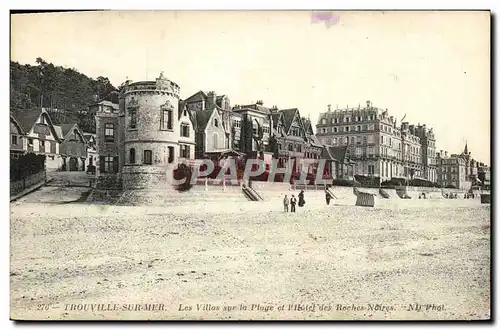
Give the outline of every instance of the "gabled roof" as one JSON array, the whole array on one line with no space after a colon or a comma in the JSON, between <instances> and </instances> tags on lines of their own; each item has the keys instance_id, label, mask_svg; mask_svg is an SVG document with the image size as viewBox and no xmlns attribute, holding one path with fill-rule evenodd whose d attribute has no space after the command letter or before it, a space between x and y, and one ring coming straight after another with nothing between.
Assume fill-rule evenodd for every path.
<instances>
[{"instance_id":1,"label":"gabled roof","mask_svg":"<svg viewBox=\"0 0 500 330\"><path fill-rule=\"evenodd\" d=\"M62 131L63 137L66 139L68 135L76 129L77 131L81 136L84 141L87 141L83 133L80 129L76 123L72 124L61 124L59 125Z\"/></svg>"},{"instance_id":2,"label":"gabled roof","mask_svg":"<svg viewBox=\"0 0 500 330\"><path fill-rule=\"evenodd\" d=\"M322 152L321 157L324 158L334 160L334 161L345 162L348 160L348 147L346 146L333 146L325 145Z\"/></svg>"},{"instance_id":3,"label":"gabled roof","mask_svg":"<svg viewBox=\"0 0 500 330\"><path fill-rule=\"evenodd\" d=\"M195 128L196 126L196 130L200 132L205 130L210 119L215 109L215 107L209 110L198 111L195 113L196 123Z\"/></svg>"},{"instance_id":4,"label":"gabled roof","mask_svg":"<svg viewBox=\"0 0 500 330\"><path fill-rule=\"evenodd\" d=\"M178 119L180 119L182 117L183 111L186 106L186 102L181 100L179 100L178 105Z\"/></svg>"},{"instance_id":5,"label":"gabled roof","mask_svg":"<svg viewBox=\"0 0 500 330\"><path fill-rule=\"evenodd\" d=\"M272 112L271 116L273 123L273 128L277 128L279 121L282 120L282 113L280 112Z\"/></svg>"},{"instance_id":6,"label":"gabled roof","mask_svg":"<svg viewBox=\"0 0 500 330\"><path fill-rule=\"evenodd\" d=\"M196 92L196 93L189 97L184 100L185 103L196 102L207 99L207 94L200 90L201 91Z\"/></svg>"},{"instance_id":7,"label":"gabled roof","mask_svg":"<svg viewBox=\"0 0 500 330\"><path fill-rule=\"evenodd\" d=\"M325 159L330 160L336 161L338 159L335 159L329 149L330 146L325 145L324 147L323 145L323 149L321 154L321 158Z\"/></svg>"},{"instance_id":8,"label":"gabled roof","mask_svg":"<svg viewBox=\"0 0 500 330\"><path fill-rule=\"evenodd\" d=\"M283 109L278 111L282 113L285 128L285 132L287 132L288 133L294 118L299 109L295 108L292 108L294 109Z\"/></svg>"},{"instance_id":9,"label":"gabled roof","mask_svg":"<svg viewBox=\"0 0 500 330\"><path fill-rule=\"evenodd\" d=\"M329 150L329 151L333 157L334 158L337 160L342 162L346 160L346 156L348 155L348 147L346 146L328 146Z\"/></svg>"},{"instance_id":10,"label":"gabled roof","mask_svg":"<svg viewBox=\"0 0 500 330\"><path fill-rule=\"evenodd\" d=\"M27 133L22 125L17 119L11 111L10 116L10 118L13 123L18 127L22 135L23 134L27 134Z\"/></svg>"},{"instance_id":11,"label":"gabled roof","mask_svg":"<svg viewBox=\"0 0 500 330\"><path fill-rule=\"evenodd\" d=\"M314 135L314 131L312 125L311 120L307 118L302 117L302 123L303 123L306 134L307 135L310 137L310 136Z\"/></svg>"},{"instance_id":12,"label":"gabled roof","mask_svg":"<svg viewBox=\"0 0 500 330\"><path fill-rule=\"evenodd\" d=\"M93 138L95 141L95 134L83 132L83 135L86 141L88 142Z\"/></svg>"},{"instance_id":13,"label":"gabled roof","mask_svg":"<svg viewBox=\"0 0 500 330\"><path fill-rule=\"evenodd\" d=\"M55 131L57 135L58 136L62 138L60 139L64 139L64 135L61 127L56 125L53 126Z\"/></svg>"},{"instance_id":14,"label":"gabled roof","mask_svg":"<svg viewBox=\"0 0 500 330\"><path fill-rule=\"evenodd\" d=\"M43 109L39 108L25 109L21 109L17 108L19 109L11 109L11 114L15 119L21 126L23 130L27 133L29 132L41 114Z\"/></svg>"},{"instance_id":15,"label":"gabled roof","mask_svg":"<svg viewBox=\"0 0 500 330\"><path fill-rule=\"evenodd\" d=\"M15 121L20 124L22 128L26 133L30 132L37 120L42 114L46 115L48 119L48 123L56 140L60 140L64 138L61 132L56 129L52 120L48 112L41 108L30 108L26 109L16 108L11 110L11 116L14 117Z\"/></svg>"},{"instance_id":16,"label":"gabled roof","mask_svg":"<svg viewBox=\"0 0 500 330\"><path fill-rule=\"evenodd\" d=\"M71 132L73 129L73 127L77 124L59 124L60 128L61 127L64 138L66 138L66 137L70 131Z\"/></svg>"}]
</instances>

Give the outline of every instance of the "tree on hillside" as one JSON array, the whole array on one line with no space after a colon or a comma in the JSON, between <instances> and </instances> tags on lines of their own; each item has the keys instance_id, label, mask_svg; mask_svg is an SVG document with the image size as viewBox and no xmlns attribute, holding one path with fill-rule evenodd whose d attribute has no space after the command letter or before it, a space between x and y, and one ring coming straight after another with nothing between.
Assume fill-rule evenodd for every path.
<instances>
[{"instance_id":1,"label":"tree on hillside","mask_svg":"<svg viewBox=\"0 0 500 330\"><path fill-rule=\"evenodd\" d=\"M22 65L17 62L10 62L10 99L12 108L23 108L44 107L50 109L56 109L63 110L67 113L59 119L66 121L72 121L77 120L77 114L88 107L88 105L94 102L96 97L100 100L107 100L117 103L118 99L117 89L111 83L107 77L99 76L95 80L79 72L74 68L66 68L50 63L39 57L36 60L36 65Z\"/></svg>"}]
</instances>

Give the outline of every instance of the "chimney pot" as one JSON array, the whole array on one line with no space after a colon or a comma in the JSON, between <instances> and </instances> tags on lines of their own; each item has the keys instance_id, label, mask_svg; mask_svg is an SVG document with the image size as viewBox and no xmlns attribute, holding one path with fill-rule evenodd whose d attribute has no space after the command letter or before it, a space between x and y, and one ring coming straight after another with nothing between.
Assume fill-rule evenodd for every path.
<instances>
[{"instance_id":1,"label":"chimney pot","mask_svg":"<svg viewBox=\"0 0 500 330\"><path fill-rule=\"evenodd\" d=\"M331 112L331 105L330 104L327 106L329 112L330 110Z\"/></svg>"},{"instance_id":2,"label":"chimney pot","mask_svg":"<svg viewBox=\"0 0 500 330\"><path fill-rule=\"evenodd\" d=\"M367 102L366 100L367 108L369 108L371 107L371 102L368 100Z\"/></svg>"}]
</instances>

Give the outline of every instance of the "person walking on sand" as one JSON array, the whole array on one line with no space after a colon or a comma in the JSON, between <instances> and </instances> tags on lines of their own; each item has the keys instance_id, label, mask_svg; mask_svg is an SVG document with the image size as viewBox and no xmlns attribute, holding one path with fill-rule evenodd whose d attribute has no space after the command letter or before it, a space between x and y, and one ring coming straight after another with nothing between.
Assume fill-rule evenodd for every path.
<instances>
[{"instance_id":1,"label":"person walking on sand","mask_svg":"<svg viewBox=\"0 0 500 330\"><path fill-rule=\"evenodd\" d=\"M328 189L325 189L325 194L326 204L329 205L330 203L330 201L332 197L329 192Z\"/></svg>"},{"instance_id":2,"label":"person walking on sand","mask_svg":"<svg viewBox=\"0 0 500 330\"><path fill-rule=\"evenodd\" d=\"M305 205L304 192L302 189L298 196L298 205L299 207L303 207Z\"/></svg>"},{"instance_id":3,"label":"person walking on sand","mask_svg":"<svg viewBox=\"0 0 500 330\"><path fill-rule=\"evenodd\" d=\"M294 195L293 194L290 200L291 210L291 212L295 212L296 211L295 206L297 201Z\"/></svg>"},{"instance_id":4,"label":"person walking on sand","mask_svg":"<svg viewBox=\"0 0 500 330\"><path fill-rule=\"evenodd\" d=\"M285 195L283 201L284 208L284 212L288 212L288 208L289 202L287 195Z\"/></svg>"}]
</instances>

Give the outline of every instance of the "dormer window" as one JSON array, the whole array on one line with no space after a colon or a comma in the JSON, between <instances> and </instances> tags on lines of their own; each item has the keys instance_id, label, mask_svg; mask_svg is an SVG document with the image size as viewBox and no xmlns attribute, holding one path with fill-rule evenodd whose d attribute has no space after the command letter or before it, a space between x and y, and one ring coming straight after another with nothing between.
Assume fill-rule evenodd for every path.
<instances>
[{"instance_id":1,"label":"dormer window","mask_svg":"<svg viewBox=\"0 0 500 330\"><path fill-rule=\"evenodd\" d=\"M215 127L219 127L219 124L217 118L214 118L213 123L213 124Z\"/></svg>"},{"instance_id":2,"label":"dormer window","mask_svg":"<svg viewBox=\"0 0 500 330\"><path fill-rule=\"evenodd\" d=\"M189 128L190 128L189 124L183 123L181 125L181 137L189 137Z\"/></svg>"}]
</instances>

